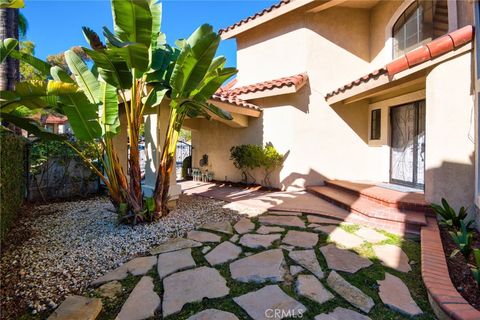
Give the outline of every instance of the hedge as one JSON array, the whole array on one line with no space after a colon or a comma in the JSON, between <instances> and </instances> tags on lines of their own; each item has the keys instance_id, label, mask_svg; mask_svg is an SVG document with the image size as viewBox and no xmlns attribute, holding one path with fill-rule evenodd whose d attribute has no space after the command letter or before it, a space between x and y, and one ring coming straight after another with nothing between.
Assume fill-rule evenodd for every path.
<instances>
[{"instance_id":1,"label":"hedge","mask_svg":"<svg viewBox=\"0 0 480 320\"><path fill-rule=\"evenodd\" d=\"M22 204L25 194L25 175L24 156L26 144L26 139L9 132L4 131L0 131L0 219L0 240L3 240L5 235L15 218Z\"/></svg>"}]
</instances>

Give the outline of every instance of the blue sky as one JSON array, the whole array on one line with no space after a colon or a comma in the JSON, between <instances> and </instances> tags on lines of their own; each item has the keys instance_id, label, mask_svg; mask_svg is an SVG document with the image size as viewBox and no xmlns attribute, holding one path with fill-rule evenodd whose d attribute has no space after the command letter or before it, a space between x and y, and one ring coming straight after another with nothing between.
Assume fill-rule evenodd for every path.
<instances>
[{"instance_id":1,"label":"blue sky","mask_svg":"<svg viewBox=\"0 0 480 320\"><path fill-rule=\"evenodd\" d=\"M109 0L86 0L82 1L62 0L58 1L34 0L27 0L25 7L22 11L29 23L29 27L26 38L36 43L36 56L44 59L50 54L62 52L75 45L87 46L81 31L81 26L88 26L101 35L101 28L106 25L112 30L112 20ZM179 38L186 38L200 25L206 22L212 24L215 30L228 26L279 1L263 0L250 1L240 0L206 1L191 1L171 0L163 2L163 16L162 31L166 33L168 42L172 43ZM236 49L235 40L222 41L218 53L227 56L227 65L236 66L235 53Z\"/></svg>"}]
</instances>

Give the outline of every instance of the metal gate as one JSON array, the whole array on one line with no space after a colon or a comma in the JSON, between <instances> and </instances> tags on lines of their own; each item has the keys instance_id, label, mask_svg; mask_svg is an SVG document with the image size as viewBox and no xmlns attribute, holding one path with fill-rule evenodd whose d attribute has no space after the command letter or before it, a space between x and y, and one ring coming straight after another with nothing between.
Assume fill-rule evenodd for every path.
<instances>
[{"instance_id":1,"label":"metal gate","mask_svg":"<svg viewBox=\"0 0 480 320\"><path fill-rule=\"evenodd\" d=\"M177 142L176 153L176 171L177 179L182 179L182 164L185 159L186 158L190 156L191 156L192 150L192 149L191 145L186 142L182 141Z\"/></svg>"}]
</instances>

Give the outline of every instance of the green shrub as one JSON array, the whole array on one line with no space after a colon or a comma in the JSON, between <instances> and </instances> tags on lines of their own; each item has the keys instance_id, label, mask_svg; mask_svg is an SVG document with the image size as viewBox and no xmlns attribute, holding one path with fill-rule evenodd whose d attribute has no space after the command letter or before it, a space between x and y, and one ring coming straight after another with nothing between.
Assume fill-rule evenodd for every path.
<instances>
[{"instance_id":1,"label":"green shrub","mask_svg":"<svg viewBox=\"0 0 480 320\"><path fill-rule=\"evenodd\" d=\"M472 266L471 269L473 276L477 283L480 289L480 249L476 248L477 249L473 249L474 258L475 262L475 266Z\"/></svg>"},{"instance_id":2,"label":"green shrub","mask_svg":"<svg viewBox=\"0 0 480 320\"><path fill-rule=\"evenodd\" d=\"M435 204L431 204L431 207L437 215L439 215L442 219L439 223L450 228L454 228L458 230L461 228L461 223L466 219L467 215L467 210L465 207L461 207L457 215L455 211L448 203L443 197L442 200L442 206ZM466 224L467 229L469 228L473 221Z\"/></svg>"},{"instance_id":3,"label":"green shrub","mask_svg":"<svg viewBox=\"0 0 480 320\"><path fill-rule=\"evenodd\" d=\"M26 140L22 137L6 131L0 131L0 186L1 190L0 195L0 239L3 240L6 233L12 224L22 204L25 194L25 175L26 177L24 157L26 144Z\"/></svg>"},{"instance_id":4,"label":"green shrub","mask_svg":"<svg viewBox=\"0 0 480 320\"><path fill-rule=\"evenodd\" d=\"M188 169L191 168L192 168L192 156L188 156L183 160L182 165L182 177L185 179L189 178L188 177Z\"/></svg>"},{"instance_id":5,"label":"green shrub","mask_svg":"<svg viewBox=\"0 0 480 320\"><path fill-rule=\"evenodd\" d=\"M272 145L267 145L263 150L263 155L262 159L261 164L264 170L264 175L263 184L271 186L270 175L277 167L281 166L284 160L284 156L277 151Z\"/></svg>"},{"instance_id":6,"label":"green shrub","mask_svg":"<svg viewBox=\"0 0 480 320\"><path fill-rule=\"evenodd\" d=\"M467 227L462 220L459 225L461 226L459 231L450 231L449 233L452 238L456 244L460 248L454 250L451 255L451 257L455 256L460 251L468 261L469 256L472 251L473 237L473 233L467 229Z\"/></svg>"}]
</instances>

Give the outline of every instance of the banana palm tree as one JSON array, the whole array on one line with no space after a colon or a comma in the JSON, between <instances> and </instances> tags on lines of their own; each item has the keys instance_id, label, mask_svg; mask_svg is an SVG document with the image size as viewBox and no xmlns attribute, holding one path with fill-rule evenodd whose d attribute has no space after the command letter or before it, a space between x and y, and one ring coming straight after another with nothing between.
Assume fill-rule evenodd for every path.
<instances>
[{"instance_id":1,"label":"banana palm tree","mask_svg":"<svg viewBox=\"0 0 480 320\"><path fill-rule=\"evenodd\" d=\"M225 119L231 119L231 115L208 103L209 99L222 83L237 72L234 68L225 68L225 57L214 58L220 39L209 24L201 26L186 40L179 40L174 47L167 44L165 35L160 32L162 6L154 0L111 0L114 25L114 33L104 26L105 45L93 30L84 26L83 32L91 48L82 48L94 63L90 69L76 53L70 50L65 52L65 59L72 77L60 67L51 65L30 55L13 50L17 45L15 39L7 39L0 43L0 56L10 56L28 63L51 80L47 82L20 82L14 90L0 92L0 117L44 138L60 139L73 148L103 181L108 188L112 202L118 210L121 219L129 222L150 221L167 214L169 178L173 163L173 157L180 129L185 117L210 117L213 113ZM165 99L169 100L171 112L155 189L154 198L144 199L141 188L139 149L140 129L145 111L160 104ZM106 174L102 173L82 152L74 143L63 138L46 132L22 116L26 110L33 112L50 107L67 116L77 140L95 142ZM127 172L121 166L116 148L111 139L122 130L126 130L131 145ZM126 126L120 128L119 113L125 113L127 121Z\"/></svg>"}]
</instances>

